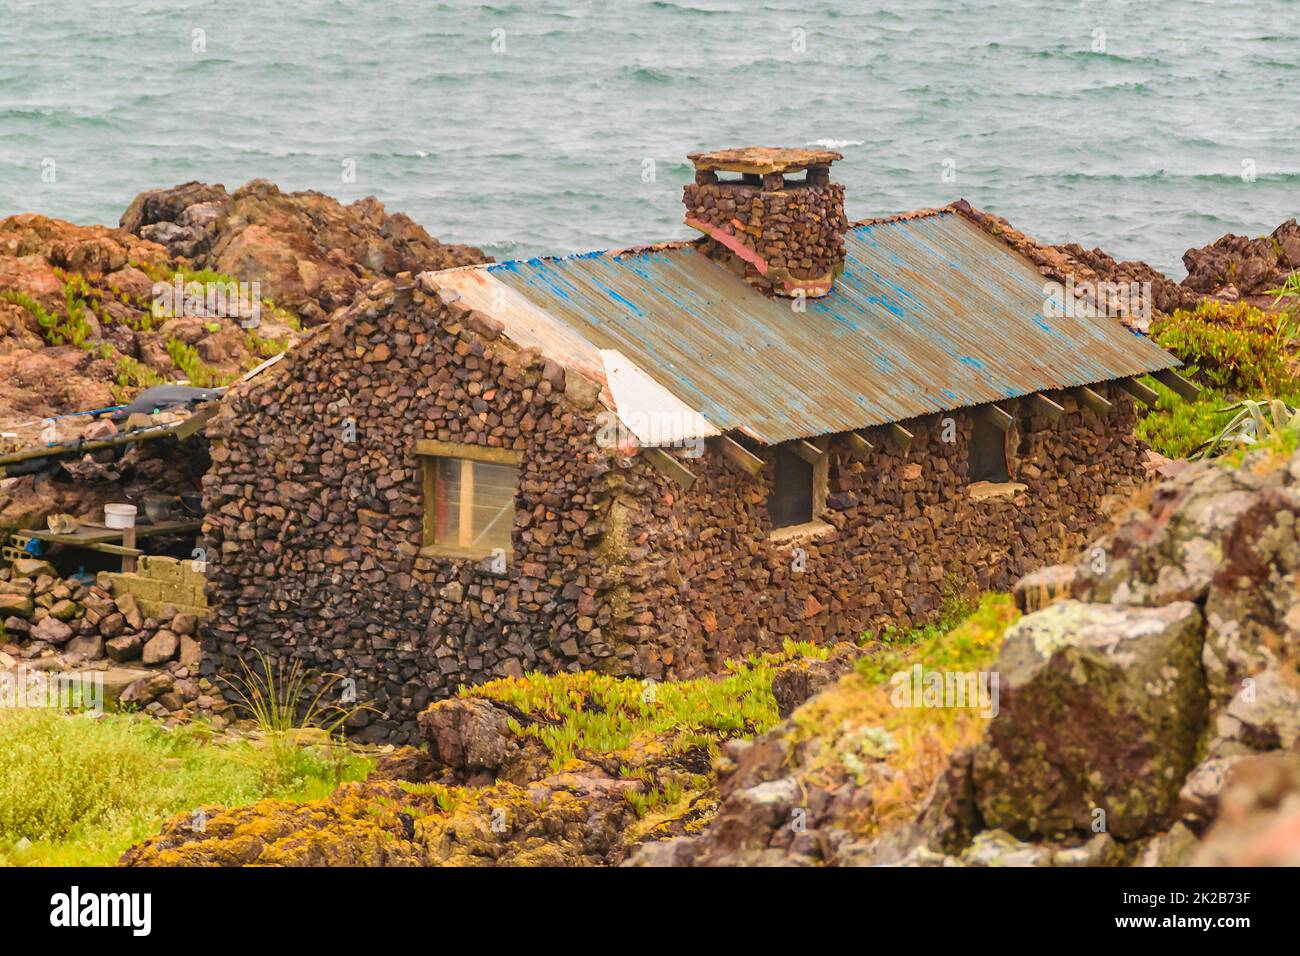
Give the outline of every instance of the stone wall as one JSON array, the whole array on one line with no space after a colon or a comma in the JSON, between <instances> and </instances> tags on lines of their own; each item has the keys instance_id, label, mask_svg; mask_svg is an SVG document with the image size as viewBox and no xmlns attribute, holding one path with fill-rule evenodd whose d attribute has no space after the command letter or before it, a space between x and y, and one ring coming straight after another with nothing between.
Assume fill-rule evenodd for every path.
<instances>
[{"instance_id":1,"label":"stone wall","mask_svg":"<svg viewBox=\"0 0 1300 956\"><path fill-rule=\"evenodd\" d=\"M852 456L840 438L829 443L827 510L817 516L827 528L794 540L772 541L766 507L772 472L769 466L754 478L724 464L715 453L686 463L698 479L685 497L662 487L640 497L631 534L646 538L653 576L637 596L644 609L654 609L655 626L678 635L672 647L642 642L642 671L657 678L716 668L727 658L780 645L785 637L821 642L858 639L864 631L931 621L947 599L988 590L1008 591L1018 577L1075 551L1108 517L1109 504L1130 494L1143 474L1132 399L1117 390L1094 386L1115 404L1103 419L1065 393L1051 395L1067 412L1054 422L1030 410L1026 401L1001 403L1017 420L1008 438L1012 480L1024 488L1005 487L992 497L972 498L966 474L972 413L953 412L904 423L916 436L906 452L881 430L872 433L875 448L864 460ZM946 418L952 418L953 442L943 442Z\"/></svg>"},{"instance_id":2,"label":"stone wall","mask_svg":"<svg viewBox=\"0 0 1300 956\"><path fill-rule=\"evenodd\" d=\"M263 377L233 391L209 429L214 464L205 481L209 597L213 611L205 637L204 673L229 672L253 647L356 680L358 696L379 712L358 714L352 729L366 739L417 740L414 716L432 700L451 695L459 685L532 670L634 669L635 653L619 641L621 571L638 553L604 531L620 479L609 458L596 445L596 390L590 382L500 338L494 321L455 302L445 307L422 281L401 306L391 281L376 282L347 312ZM512 558L504 575L490 563L422 555L422 467L414 448L420 439L514 449L521 454Z\"/></svg>"},{"instance_id":3,"label":"stone wall","mask_svg":"<svg viewBox=\"0 0 1300 956\"><path fill-rule=\"evenodd\" d=\"M849 226L844 210L844 186L829 181L784 184L781 174L769 174L767 182L718 182L715 173L704 171L697 173L697 181L684 187L687 223L709 235L705 248L711 257L730 267L763 293L790 295L802 287L811 295L823 294L842 268L845 255L844 238Z\"/></svg>"},{"instance_id":4,"label":"stone wall","mask_svg":"<svg viewBox=\"0 0 1300 956\"><path fill-rule=\"evenodd\" d=\"M205 625L203 674L230 673L255 649L356 680L358 697L375 708L355 718L352 729L366 740L416 741L415 715L431 701L454 694L458 686L528 671L593 670L658 678L699 674L738 654L779 645L784 637L854 640L864 629L929 620L949 591L1008 587L1019 574L1058 559L1101 520L1105 495L1131 484L1140 471L1131 402L1112 393L1116 408L1104 420L1058 395L1068 412L1055 424L1031 417L1009 440L1020 455L1012 475L1026 487L1010 497L971 500L964 475L970 416L956 412L954 442L941 441L942 416L907 424L917 436L907 454L877 433L875 451L865 461L851 457L841 439L830 439L824 532L803 541L803 570L794 570L795 543L770 541L766 504L771 468L754 478L725 462L715 448L684 462L699 478L687 494L641 456L600 447L601 409L593 383L501 338L493 319L442 298L425 275L404 303L386 279L265 377L234 389L209 429L214 467L205 480L209 618ZM512 557L503 574L484 561L439 557L422 550L423 490L416 444L420 439L513 449L521 456Z\"/></svg>"}]
</instances>

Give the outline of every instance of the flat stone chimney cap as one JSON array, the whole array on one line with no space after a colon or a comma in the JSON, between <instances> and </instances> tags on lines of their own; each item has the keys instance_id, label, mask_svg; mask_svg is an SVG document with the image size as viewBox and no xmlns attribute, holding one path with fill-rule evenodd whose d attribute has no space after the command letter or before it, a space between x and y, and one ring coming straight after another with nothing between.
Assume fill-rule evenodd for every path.
<instances>
[{"instance_id":1,"label":"flat stone chimney cap","mask_svg":"<svg viewBox=\"0 0 1300 956\"><path fill-rule=\"evenodd\" d=\"M829 166L832 162L842 159L843 155L837 151L763 147L748 147L688 154L688 158L693 162L697 170L719 170L729 172L764 174L769 173L789 173L815 166Z\"/></svg>"}]
</instances>

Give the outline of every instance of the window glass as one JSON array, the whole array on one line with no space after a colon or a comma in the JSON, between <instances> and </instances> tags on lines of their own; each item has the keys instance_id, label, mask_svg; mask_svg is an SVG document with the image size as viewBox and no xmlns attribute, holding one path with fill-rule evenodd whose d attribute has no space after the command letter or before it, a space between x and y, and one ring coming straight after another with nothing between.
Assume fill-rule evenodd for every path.
<instances>
[{"instance_id":1,"label":"window glass","mask_svg":"<svg viewBox=\"0 0 1300 956\"><path fill-rule=\"evenodd\" d=\"M427 501L429 538L425 543L476 553L488 554L497 549L510 550L514 513L515 490L518 470L515 466L449 457L432 458L427 467L433 468L431 500Z\"/></svg>"}]
</instances>

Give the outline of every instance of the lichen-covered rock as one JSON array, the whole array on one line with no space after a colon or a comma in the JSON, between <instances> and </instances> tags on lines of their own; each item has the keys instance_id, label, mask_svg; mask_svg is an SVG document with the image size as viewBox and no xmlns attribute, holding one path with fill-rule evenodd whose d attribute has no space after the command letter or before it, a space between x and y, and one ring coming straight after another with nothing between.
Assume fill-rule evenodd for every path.
<instances>
[{"instance_id":1,"label":"lichen-covered rock","mask_svg":"<svg viewBox=\"0 0 1300 956\"><path fill-rule=\"evenodd\" d=\"M1295 677L1278 668L1270 668L1251 677L1244 678L1241 687L1228 703L1214 714L1208 751L1211 756L1234 756L1279 749L1292 749L1300 738L1300 687L1295 686Z\"/></svg>"},{"instance_id":2,"label":"lichen-covered rock","mask_svg":"<svg viewBox=\"0 0 1300 956\"><path fill-rule=\"evenodd\" d=\"M1197 738L1204 723L1206 694L1200 668L1202 617L1196 605L1184 601L1160 608L1138 608L1067 601L1022 618L1008 633L995 669L1000 675L1001 705L974 757L975 798L985 823L1023 838L1089 831L1103 810L1106 830L1123 839L1135 839L1168 824L1184 776L1193 765Z\"/></svg>"},{"instance_id":3,"label":"lichen-covered rock","mask_svg":"<svg viewBox=\"0 0 1300 956\"><path fill-rule=\"evenodd\" d=\"M1075 566L1074 595L1086 601L1154 607L1178 601L1203 601L1224 560L1224 545L1233 528L1256 504L1260 490L1278 485L1283 478L1277 470L1259 476L1246 469L1230 469L1213 462L1198 462L1152 490L1146 507L1130 509L1113 532L1098 539L1081 552Z\"/></svg>"},{"instance_id":4,"label":"lichen-covered rock","mask_svg":"<svg viewBox=\"0 0 1300 956\"><path fill-rule=\"evenodd\" d=\"M1244 758L1233 767L1221 798L1219 816L1191 857L1190 866L1300 866L1300 753L1275 753Z\"/></svg>"},{"instance_id":5,"label":"lichen-covered rock","mask_svg":"<svg viewBox=\"0 0 1300 956\"><path fill-rule=\"evenodd\" d=\"M1300 488L1293 486L1261 489L1239 514L1223 540L1222 559L1204 604L1207 626L1204 663L1212 698L1218 707L1247 690L1246 679L1272 669L1293 669L1300 658ZM1290 478L1289 470L1275 469L1270 474L1285 481ZM1295 698L1279 687L1276 696Z\"/></svg>"},{"instance_id":6,"label":"lichen-covered rock","mask_svg":"<svg viewBox=\"0 0 1300 956\"><path fill-rule=\"evenodd\" d=\"M1187 865L1198 845L1197 834L1181 821L1172 826L1169 830L1157 835L1144 844L1138 857L1132 865L1141 867L1166 867Z\"/></svg>"},{"instance_id":7,"label":"lichen-covered rock","mask_svg":"<svg viewBox=\"0 0 1300 956\"><path fill-rule=\"evenodd\" d=\"M633 779L614 779L588 770L555 775L527 786L504 783L473 790L374 779L343 785L326 800L300 803L270 799L242 808L205 807L203 828L194 827L192 814L181 814L166 825L161 834L130 849L120 862L128 866L587 866L615 864L624 855L624 833L635 816L625 794L644 790L643 782Z\"/></svg>"},{"instance_id":8,"label":"lichen-covered rock","mask_svg":"<svg viewBox=\"0 0 1300 956\"><path fill-rule=\"evenodd\" d=\"M493 702L479 698L454 698L434 703L419 715L418 722L431 756L437 765L455 770L480 771L497 771L518 748L518 743L509 728L507 712Z\"/></svg>"},{"instance_id":9,"label":"lichen-covered rock","mask_svg":"<svg viewBox=\"0 0 1300 956\"><path fill-rule=\"evenodd\" d=\"M1187 775L1179 794L1179 816L1185 821L1203 827L1217 815L1220 797L1232 767L1243 757L1239 756L1213 757L1202 762Z\"/></svg>"},{"instance_id":10,"label":"lichen-covered rock","mask_svg":"<svg viewBox=\"0 0 1300 956\"><path fill-rule=\"evenodd\" d=\"M420 846L413 841L413 821L408 809L434 800L417 801L396 783L366 784L344 784L326 800L306 803L269 800L240 808L202 807L202 826L196 826L194 813L183 813L165 825L162 833L128 850L119 863L125 866L237 866L248 865L339 866L416 866L430 862Z\"/></svg>"}]
</instances>

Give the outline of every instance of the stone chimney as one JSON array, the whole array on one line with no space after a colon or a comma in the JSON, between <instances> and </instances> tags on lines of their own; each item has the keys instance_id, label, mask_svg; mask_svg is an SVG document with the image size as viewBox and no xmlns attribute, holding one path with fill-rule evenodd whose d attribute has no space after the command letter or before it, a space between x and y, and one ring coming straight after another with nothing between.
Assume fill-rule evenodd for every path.
<instances>
[{"instance_id":1,"label":"stone chimney","mask_svg":"<svg viewBox=\"0 0 1300 956\"><path fill-rule=\"evenodd\" d=\"M846 222L843 187L830 181L830 164L844 157L835 151L749 147L688 155L696 169L695 182L684 187L685 223L705 234L702 248L706 255L738 274L767 296L826 296L844 267Z\"/></svg>"}]
</instances>

